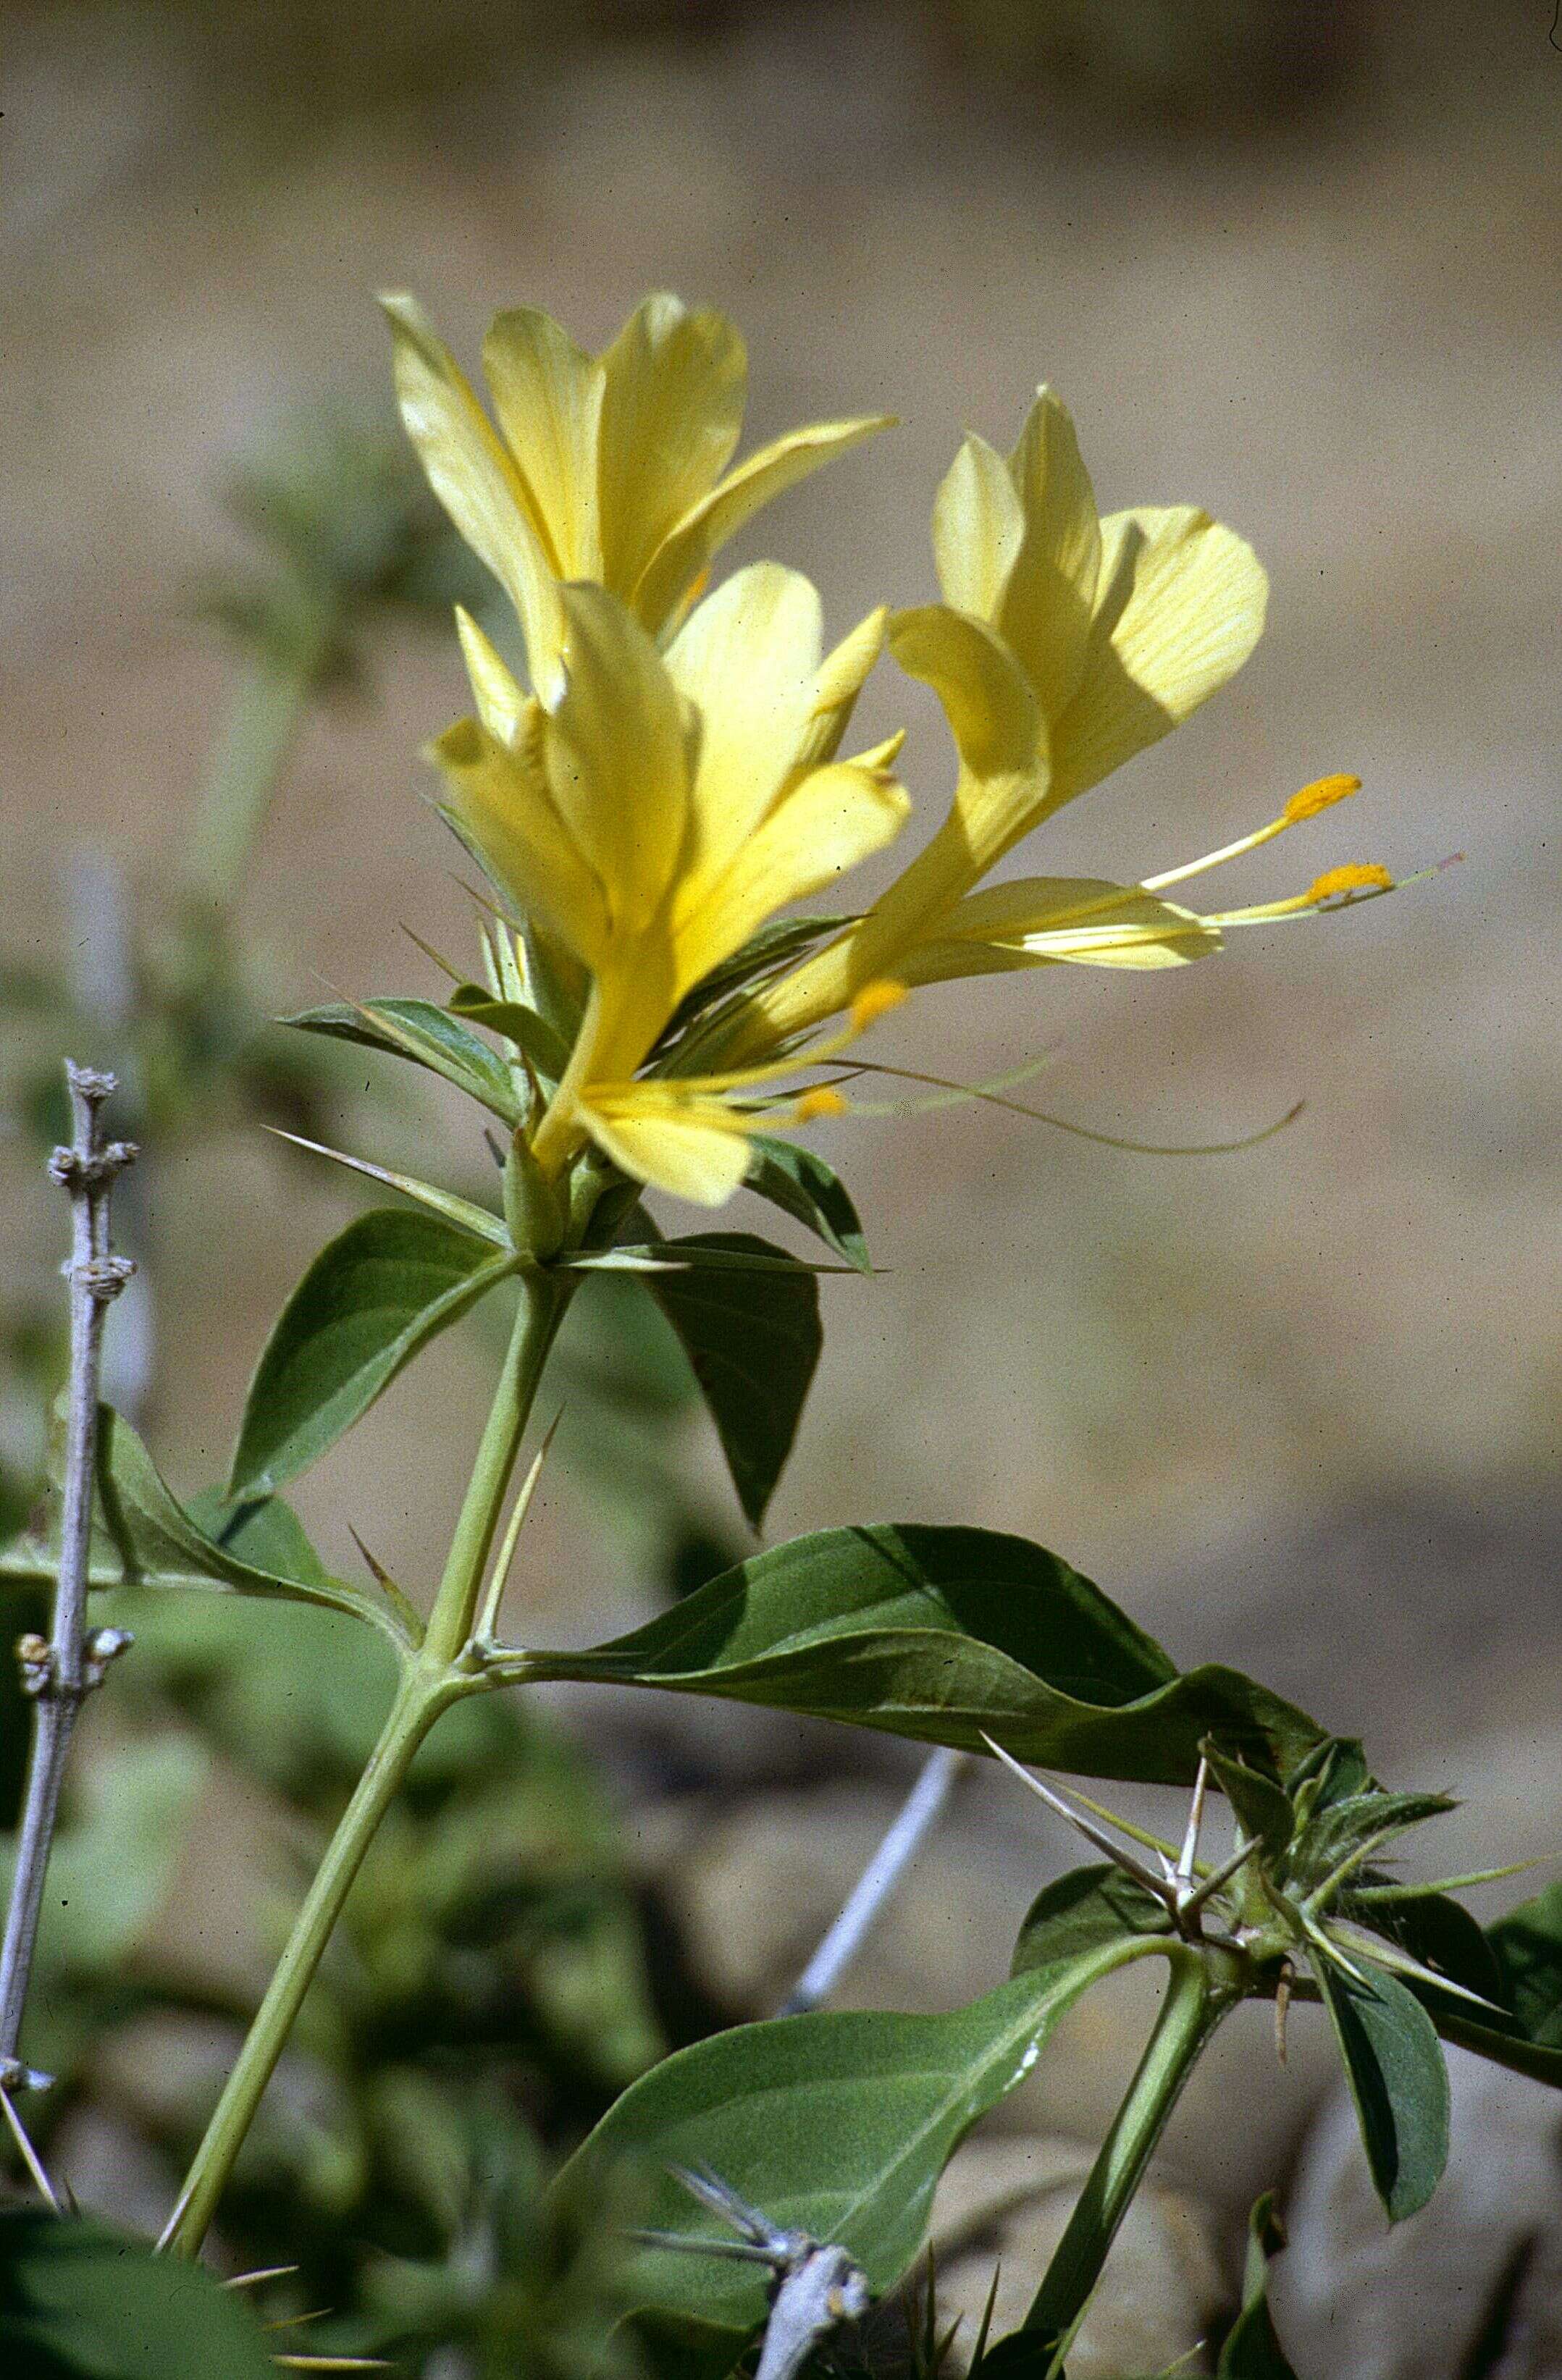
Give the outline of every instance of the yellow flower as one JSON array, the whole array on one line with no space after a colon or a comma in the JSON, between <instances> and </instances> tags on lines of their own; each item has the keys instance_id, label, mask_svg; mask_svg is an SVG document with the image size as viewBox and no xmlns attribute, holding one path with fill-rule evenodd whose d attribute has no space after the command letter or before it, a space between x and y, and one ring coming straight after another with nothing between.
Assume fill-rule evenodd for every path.
<instances>
[{"instance_id":1,"label":"yellow flower","mask_svg":"<svg viewBox=\"0 0 1562 2380\"><path fill-rule=\"evenodd\" d=\"M396 383L403 418L434 490L462 536L499 581L520 618L533 688L550 705L561 690L565 628L559 581L593 580L616 591L653 636L677 616L719 549L763 504L891 420L882 415L816 424L787 433L728 470L742 424L747 374L745 346L736 327L715 311L692 311L665 292L646 298L603 355L590 358L547 314L522 307L497 314L484 341L483 362L498 430L417 301L402 293L382 298L394 335Z\"/></svg>"},{"instance_id":2,"label":"yellow flower","mask_svg":"<svg viewBox=\"0 0 1562 2380\"><path fill-rule=\"evenodd\" d=\"M898 833L909 804L889 771L899 739L844 761L836 758L856 696L883 643L884 613L873 613L823 660L820 599L806 577L771 563L741 570L691 613L663 655L620 599L589 584L558 589L568 654L561 691L548 707L525 697L473 622L459 623L481 717L451 727L433 749L446 780L451 820L504 891L565 944L591 975L592 990L567 1070L538 1127L532 1148L543 1171L555 1175L589 1137L632 1175L713 1205L735 1189L749 1162L744 1108L727 1102L776 1070L637 1081L685 993L739 949L775 911L815 892Z\"/></svg>"},{"instance_id":3,"label":"yellow flower","mask_svg":"<svg viewBox=\"0 0 1562 2380\"><path fill-rule=\"evenodd\" d=\"M851 932L751 999L722 1044L724 1055L747 1059L840 1010L861 980L888 974L909 982L1056 960L1132 965L1174 964L1219 945L1216 932L1146 888L1041 877L968 898L982 876L1041 821L1188 717L1243 663L1263 629L1267 581L1242 540L1194 507L1136 508L1100 518L1067 408L1043 387L1007 461L978 436L968 437L935 499L933 545L946 602L900 613L891 624L890 645L902 668L934 686L955 737L960 768L950 814L926 848Z\"/></svg>"}]
</instances>

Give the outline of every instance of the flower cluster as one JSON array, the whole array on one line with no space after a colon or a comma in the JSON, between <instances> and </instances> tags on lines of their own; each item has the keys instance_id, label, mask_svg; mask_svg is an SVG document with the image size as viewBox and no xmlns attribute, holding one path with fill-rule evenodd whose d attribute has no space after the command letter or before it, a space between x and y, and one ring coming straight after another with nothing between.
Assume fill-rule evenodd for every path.
<instances>
[{"instance_id":1,"label":"flower cluster","mask_svg":"<svg viewBox=\"0 0 1562 2380\"><path fill-rule=\"evenodd\" d=\"M544 313L519 309L495 318L483 354L497 427L413 300L387 298L401 410L434 490L513 607L530 691L475 620L457 615L477 710L433 746L451 820L557 978L573 987L567 1064L539 1091L525 1138L543 1178L555 1182L592 1146L628 1177L714 1206L744 1180L759 1120L799 1123L846 1105L828 1080L799 1093L799 1071L828 1062L908 991L941 979L1060 963L1172 966L1218 950L1227 927L1315 913L1392 887L1381 867L1335 867L1293 898L1206 915L1166 897L1173 887L1290 829L1357 789L1354 777L1323 777L1248 837L1136 884L1062 876L982 880L1055 811L1180 723L1242 665L1263 629L1267 581L1247 543L1196 507L1139 507L1101 517L1066 407L1043 387L1008 458L970 435L935 497L933 537L942 602L869 617L826 652L819 596L805 577L772 562L751 565L703 594L719 547L773 496L889 423L871 416L799 429L734 466L747 380L741 337L726 319L658 294L644 302L602 357L590 358ZM894 772L901 738L841 757L857 696L884 648L939 697L958 754L949 813L926 845L872 906L845 919L777 921L898 835L911 806Z\"/></svg>"}]
</instances>

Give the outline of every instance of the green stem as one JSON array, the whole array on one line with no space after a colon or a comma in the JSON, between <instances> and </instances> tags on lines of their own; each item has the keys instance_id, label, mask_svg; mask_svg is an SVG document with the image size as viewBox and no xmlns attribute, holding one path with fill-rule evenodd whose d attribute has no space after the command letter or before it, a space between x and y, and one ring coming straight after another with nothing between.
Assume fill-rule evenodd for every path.
<instances>
[{"instance_id":1,"label":"green stem","mask_svg":"<svg viewBox=\"0 0 1562 2380\"><path fill-rule=\"evenodd\" d=\"M1065 2358L1077 2333L1113 2243L1188 2077L1238 1994L1214 1982L1202 1954L1178 1945L1169 1949L1170 1981L1153 2034L1046 2271L1024 2325L1056 2337L1047 2380L1059 2380Z\"/></svg>"},{"instance_id":2,"label":"green stem","mask_svg":"<svg viewBox=\"0 0 1562 2380\"><path fill-rule=\"evenodd\" d=\"M423 1649L424 1661L454 1663L468 1643L507 1488L543 1371L574 1284L565 1276L531 1269L520 1276L521 1300L504 1365L429 1621Z\"/></svg>"},{"instance_id":3,"label":"green stem","mask_svg":"<svg viewBox=\"0 0 1562 2380\"><path fill-rule=\"evenodd\" d=\"M311 655L291 664L270 659L256 660L240 684L199 795L185 874L196 897L226 911L235 898L281 771L302 720L315 683L315 660Z\"/></svg>"},{"instance_id":4,"label":"green stem","mask_svg":"<svg viewBox=\"0 0 1562 2380\"><path fill-rule=\"evenodd\" d=\"M198 2252L364 1857L425 1736L448 1704L494 1682L462 1661L511 1474L549 1349L567 1301L568 1285L535 1270L523 1276L521 1302L421 1654L406 1667L385 1725L322 1862L198 2150L159 2246L188 2257Z\"/></svg>"}]
</instances>

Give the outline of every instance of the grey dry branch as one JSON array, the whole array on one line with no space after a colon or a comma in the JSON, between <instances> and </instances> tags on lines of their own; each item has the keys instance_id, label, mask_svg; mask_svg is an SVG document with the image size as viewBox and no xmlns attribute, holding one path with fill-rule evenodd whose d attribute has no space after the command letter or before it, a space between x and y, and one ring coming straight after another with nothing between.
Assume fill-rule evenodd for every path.
<instances>
[{"instance_id":1,"label":"grey dry branch","mask_svg":"<svg viewBox=\"0 0 1562 2380\"><path fill-rule=\"evenodd\" d=\"M103 1333L107 1308L135 1269L131 1261L110 1253L110 1194L114 1181L137 1155L131 1144L104 1138L103 1110L117 1086L113 1075L66 1062L73 1123L73 1143L53 1151L49 1176L69 1193L72 1208L72 1252L65 1269L70 1284L71 1342L60 1540L50 1638L24 1637L17 1647L25 1688L37 1706L15 1872L0 1957L0 2095L46 2082L21 2065L18 2047L47 1868L70 1741L81 1704L130 1639L120 1630L86 1631L88 1566L93 1498Z\"/></svg>"}]
</instances>

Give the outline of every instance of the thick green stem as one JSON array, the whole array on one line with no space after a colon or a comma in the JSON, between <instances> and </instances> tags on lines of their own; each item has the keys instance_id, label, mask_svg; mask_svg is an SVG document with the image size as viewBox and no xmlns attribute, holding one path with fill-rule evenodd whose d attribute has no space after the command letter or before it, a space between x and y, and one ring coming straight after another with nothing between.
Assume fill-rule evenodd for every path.
<instances>
[{"instance_id":1,"label":"thick green stem","mask_svg":"<svg viewBox=\"0 0 1562 2380\"><path fill-rule=\"evenodd\" d=\"M423 1651L424 1661L449 1663L457 1659L469 1641L506 1494L546 1360L572 1288L568 1278L532 1269L521 1275L521 1303L429 1621Z\"/></svg>"},{"instance_id":2,"label":"thick green stem","mask_svg":"<svg viewBox=\"0 0 1562 2380\"><path fill-rule=\"evenodd\" d=\"M293 664L269 659L256 661L240 685L199 796L185 873L192 892L226 911L236 896L283 766L300 724L315 684L315 659L305 655Z\"/></svg>"},{"instance_id":3,"label":"thick green stem","mask_svg":"<svg viewBox=\"0 0 1562 2380\"><path fill-rule=\"evenodd\" d=\"M567 1286L538 1271L522 1278L522 1300L420 1656L408 1663L379 1741L332 1839L205 2133L159 2245L189 2257L197 2254L364 1857L425 1735L448 1704L491 1682L462 1662L500 1514L541 1375L568 1295Z\"/></svg>"},{"instance_id":4,"label":"thick green stem","mask_svg":"<svg viewBox=\"0 0 1562 2380\"><path fill-rule=\"evenodd\" d=\"M1178 1945L1170 1952L1170 1980L1154 2032L1052 2259L1024 2325L1056 2336L1056 2342L1048 2380L1056 2380L1117 2235L1189 2075L1235 1997L1212 1980L1202 1954Z\"/></svg>"}]
</instances>

